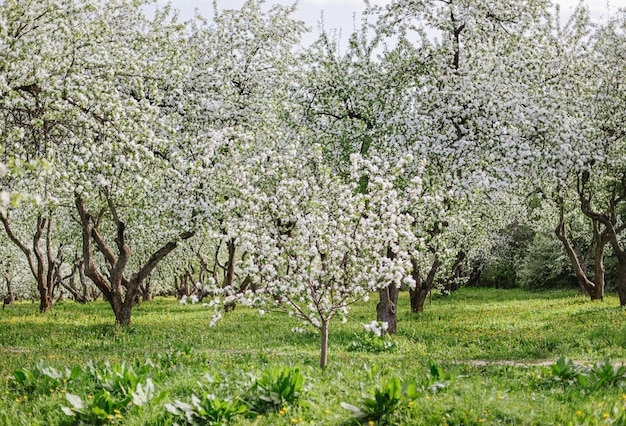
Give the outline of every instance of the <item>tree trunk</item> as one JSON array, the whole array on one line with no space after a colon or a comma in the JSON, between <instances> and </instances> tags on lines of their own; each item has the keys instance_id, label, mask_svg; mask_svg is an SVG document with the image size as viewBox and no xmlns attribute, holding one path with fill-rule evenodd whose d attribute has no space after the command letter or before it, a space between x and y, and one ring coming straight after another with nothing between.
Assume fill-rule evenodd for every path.
<instances>
[{"instance_id":1,"label":"tree trunk","mask_svg":"<svg viewBox=\"0 0 626 426\"><path fill-rule=\"evenodd\" d=\"M390 334L396 334L397 330L397 305L399 292L399 288L392 284L388 284L385 288L379 289L379 302L376 307L377 313L377 321L387 323L387 332ZM387 257L390 259L396 259L396 254L389 247L387 250Z\"/></svg>"},{"instance_id":2,"label":"tree trunk","mask_svg":"<svg viewBox=\"0 0 626 426\"><path fill-rule=\"evenodd\" d=\"M127 326L131 324L132 304L122 303L117 310L114 309L116 321L116 324L120 326Z\"/></svg>"},{"instance_id":3,"label":"tree trunk","mask_svg":"<svg viewBox=\"0 0 626 426\"><path fill-rule=\"evenodd\" d=\"M0 219L9 238L23 253L26 257L31 272L37 283L37 288L39 293L40 305L40 312L43 313L51 309L53 305L53 294L54 286L53 277L54 269L57 267L55 258L52 252L51 236L52 230L51 224L53 219L44 217L42 214L38 215L36 228L32 240L32 244L28 246L16 236L9 221L8 214L0 213ZM45 254L40 244L45 231Z\"/></svg>"},{"instance_id":4,"label":"tree trunk","mask_svg":"<svg viewBox=\"0 0 626 426\"><path fill-rule=\"evenodd\" d=\"M376 307L377 315L377 321L387 323L387 332L394 335L397 331L397 304L399 289L394 285L388 285L387 287L379 290L379 302Z\"/></svg>"},{"instance_id":5,"label":"tree trunk","mask_svg":"<svg viewBox=\"0 0 626 426\"><path fill-rule=\"evenodd\" d=\"M178 243L176 240L170 241L157 250L137 272L132 274L130 279L126 279L124 275L131 253L130 247L126 244L125 225L119 218L113 200L107 195L107 204L116 227L116 235L115 240L117 251L106 243L104 236L100 234L98 227L100 220L94 220L87 211L85 204L80 194L75 193L75 202L80 217L83 230L83 254L85 273L102 293L105 299L110 303L116 318L116 323L122 326L130 325L132 308L138 300L141 286L161 260L177 247ZM103 255L108 267L109 273L104 276L96 266L93 253L95 247ZM186 232L178 236L185 241L193 236L193 232Z\"/></svg>"},{"instance_id":6,"label":"tree trunk","mask_svg":"<svg viewBox=\"0 0 626 426\"><path fill-rule=\"evenodd\" d=\"M79 280L81 285L82 291L82 299L85 303L90 301L91 300L91 296L89 292L87 281L84 272L84 265L82 261L81 261L77 264L77 268L79 276Z\"/></svg>"},{"instance_id":7,"label":"tree trunk","mask_svg":"<svg viewBox=\"0 0 626 426\"><path fill-rule=\"evenodd\" d=\"M622 307L626 306L626 253L622 252L618 257L617 274L616 281L618 293L619 300Z\"/></svg>"},{"instance_id":8,"label":"tree trunk","mask_svg":"<svg viewBox=\"0 0 626 426\"><path fill-rule=\"evenodd\" d=\"M228 261L226 267L222 288L232 288L234 284L235 273L235 264L236 248L235 239L231 238L227 243L228 253ZM224 304L225 312L232 312L235 308L236 305L234 301Z\"/></svg>"},{"instance_id":9,"label":"tree trunk","mask_svg":"<svg viewBox=\"0 0 626 426\"><path fill-rule=\"evenodd\" d=\"M39 296L40 302L39 309L42 314L48 311L53 307L52 286L50 283L47 283L47 280L43 279L42 282L38 283Z\"/></svg>"},{"instance_id":10,"label":"tree trunk","mask_svg":"<svg viewBox=\"0 0 626 426\"><path fill-rule=\"evenodd\" d=\"M325 319L322 323L320 330L321 334L320 362L320 367L321 369L325 368L327 364L328 352L328 326L329 320Z\"/></svg>"},{"instance_id":11,"label":"tree trunk","mask_svg":"<svg viewBox=\"0 0 626 426\"><path fill-rule=\"evenodd\" d=\"M572 243L566 231L566 226L564 216L564 208L562 199L557 199L557 205L559 208L559 221L555 230L555 234L562 244L577 278L580 286L589 296L591 300L603 300L605 283L605 271L603 261L605 247L609 240L608 233L608 228L599 233L599 223L595 218L591 218L593 229L593 237L589 247L594 247L594 273L593 282L587 275L587 262L589 255L583 258L579 250Z\"/></svg>"},{"instance_id":12,"label":"tree trunk","mask_svg":"<svg viewBox=\"0 0 626 426\"><path fill-rule=\"evenodd\" d=\"M140 287L141 296L141 300L145 302L150 301L154 299L154 295L151 290L151 281L148 277L145 281Z\"/></svg>"},{"instance_id":13,"label":"tree trunk","mask_svg":"<svg viewBox=\"0 0 626 426\"><path fill-rule=\"evenodd\" d=\"M602 238L606 234L606 230L601 234L594 230L594 237L596 240L596 244L594 252L594 277L593 281L595 285L591 297L592 300L604 300L605 280L605 268L603 263L605 246L608 241L608 238ZM597 221L595 225L597 228Z\"/></svg>"},{"instance_id":14,"label":"tree trunk","mask_svg":"<svg viewBox=\"0 0 626 426\"><path fill-rule=\"evenodd\" d=\"M416 313L425 311L424 310L425 301L427 297L431 290L426 288L418 288L410 290L410 297L411 311Z\"/></svg>"},{"instance_id":15,"label":"tree trunk","mask_svg":"<svg viewBox=\"0 0 626 426\"><path fill-rule=\"evenodd\" d=\"M8 272L9 272L7 267L7 275L5 275L5 279L7 290L7 295L3 300L3 310L7 304L8 305L15 303L14 302L14 296L12 290L12 284L11 279Z\"/></svg>"},{"instance_id":16,"label":"tree trunk","mask_svg":"<svg viewBox=\"0 0 626 426\"><path fill-rule=\"evenodd\" d=\"M444 285L444 289L449 292L453 292L459 290L461 284L462 268L466 255L464 251L458 251L455 261L453 265L451 273L449 278L445 280Z\"/></svg>"},{"instance_id":17,"label":"tree trunk","mask_svg":"<svg viewBox=\"0 0 626 426\"><path fill-rule=\"evenodd\" d=\"M481 281L482 272L483 272L485 266L484 264L480 264L475 266L470 274L468 279L466 283L465 284L466 287L480 287Z\"/></svg>"},{"instance_id":18,"label":"tree trunk","mask_svg":"<svg viewBox=\"0 0 626 426\"><path fill-rule=\"evenodd\" d=\"M228 248L228 260L224 283L223 286L224 288L228 287L232 288L234 283L235 273L235 264L236 248L235 239L231 238L228 242L227 246Z\"/></svg>"},{"instance_id":19,"label":"tree trunk","mask_svg":"<svg viewBox=\"0 0 626 426\"><path fill-rule=\"evenodd\" d=\"M413 267L412 276L415 282L415 288L410 290L411 312L423 312L425 301L428 295L433 289L435 285L435 277L438 270L442 263L437 257L435 257L428 275L425 280L422 280L419 267L416 259L412 259L412 263Z\"/></svg>"}]
</instances>

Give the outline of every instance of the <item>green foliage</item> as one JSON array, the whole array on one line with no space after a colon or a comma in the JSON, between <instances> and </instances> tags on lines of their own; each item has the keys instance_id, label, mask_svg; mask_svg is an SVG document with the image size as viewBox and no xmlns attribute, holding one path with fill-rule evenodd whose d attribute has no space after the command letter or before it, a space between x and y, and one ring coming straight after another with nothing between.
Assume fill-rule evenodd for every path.
<instances>
[{"instance_id":1,"label":"green foliage","mask_svg":"<svg viewBox=\"0 0 626 426\"><path fill-rule=\"evenodd\" d=\"M384 382L380 388L375 388L369 392L373 395L362 397L360 407L341 402L342 407L352 412L354 418L361 422L377 422L381 424L397 424L397 417L399 412L408 408L413 405L413 401L429 393L436 393L449 387L453 376L431 360L428 363L430 376L419 382L403 381L397 377L393 377L389 380Z\"/></svg>"},{"instance_id":2,"label":"green foliage","mask_svg":"<svg viewBox=\"0 0 626 426\"><path fill-rule=\"evenodd\" d=\"M558 382L562 382L568 384L573 384L576 380L580 380L583 375L581 367L575 365L572 360L567 359L563 357L560 357L555 364L552 365L547 372L554 380Z\"/></svg>"},{"instance_id":3,"label":"green foliage","mask_svg":"<svg viewBox=\"0 0 626 426\"><path fill-rule=\"evenodd\" d=\"M482 285L493 288L515 288L517 285L517 280L516 267L511 261L499 259L498 261L491 261L484 269L481 275L481 279Z\"/></svg>"},{"instance_id":4,"label":"green foliage","mask_svg":"<svg viewBox=\"0 0 626 426\"><path fill-rule=\"evenodd\" d=\"M91 361L85 368L85 373L93 378L96 382L98 387L112 394L119 396L126 397L130 395L143 383L147 383L148 377L152 370L152 366L150 362L141 363L139 360L135 360L134 366L125 362L119 363L112 363L106 362L102 368L97 368Z\"/></svg>"},{"instance_id":5,"label":"green foliage","mask_svg":"<svg viewBox=\"0 0 626 426\"><path fill-rule=\"evenodd\" d=\"M121 399L117 398L108 391L103 389L97 393L91 398L85 401L78 396L73 394L67 393L66 398L71 407L61 406L62 412L73 418L77 424L93 424L100 425L110 423L118 423L123 417L122 412L126 410L132 400L131 396L127 396Z\"/></svg>"},{"instance_id":6,"label":"green foliage","mask_svg":"<svg viewBox=\"0 0 626 426\"><path fill-rule=\"evenodd\" d=\"M262 372L261 377L256 379L250 390L250 394L246 399L251 411L262 413L278 410L285 406L297 404L302 394L304 381L304 377L301 372L299 367L274 367L266 369Z\"/></svg>"},{"instance_id":7,"label":"green foliage","mask_svg":"<svg viewBox=\"0 0 626 426\"><path fill-rule=\"evenodd\" d=\"M557 385L565 387L570 390L601 390L607 387L621 387L626 385L626 367L622 364L617 365L607 360L597 363L590 367L575 364L572 360L561 356L554 365L553 363L549 368L543 368L543 380L538 381L538 385L549 388Z\"/></svg>"},{"instance_id":8,"label":"green foliage","mask_svg":"<svg viewBox=\"0 0 626 426\"><path fill-rule=\"evenodd\" d=\"M375 353L394 352L398 350L398 342L392 339L388 333L382 333L379 335L369 330L355 335L355 339L351 341L347 348L348 351L355 352L364 352Z\"/></svg>"},{"instance_id":9,"label":"green foliage","mask_svg":"<svg viewBox=\"0 0 626 426\"><path fill-rule=\"evenodd\" d=\"M32 395L42 395L50 393L66 387L68 381L74 379L83 372L78 366L72 371L68 370L60 371L52 367L46 367L41 359L36 366L31 369L24 368L15 370L12 375L8 377L7 383L12 390L26 393Z\"/></svg>"},{"instance_id":10,"label":"green foliage","mask_svg":"<svg viewBox=\"0 0 626 426\"><path fill-rule=\"evenodd\" d=\"M70 403L70 407L65 406L61 407L64 414L71 417L80 424L100 424L116 423L120 422L126 412L134 407L146 407L151 403L155 404L165 398L166 392L157 393L151 379L147 379L145 384L138 383L133 391L129 392L125 395L121 395L113 393L106 389L102 389L96 393L93 397L89 396L85 401L78 396L70 393L66 393L66 399Z\"/></svg>"},{"instance_id":11,"label":"green foliage","mask_svg":"<svg viewBox=\"0 0 626 426\"><path fill-rule=\"evenodd\" d=\"M589 374L593 379L593 386L598 389L601 389L605 386L616 386L626 384L626 365L616 365L607 360L603 362L594 364L589 373Z\"/></svg>"},{"instance_id":12,"label":"green foliage","mask_svg":"<svg viewBox=\"0 0 626 426\"><path fill-rule=\"evenodd\" d=\"M133 365L125 363L113 363L105 362L103 367L96 367L91 360L83 370L79 366L73 370L77 378L81 374L86 381L90 382L95 393L84 400L77 395L68 392L65 396L71 407L62 406L62 411L79 423L90 424L98 424L115 423L122 419L124 414L135 407L146 407L151 403L157 403L167 397L167 391L157 393L152 379L147 376L152 372L153 366L148 362L142 365L136 359Z\"/></svg>"},{"instance_id":13,"label":"green foliage","mask_svg":"<svg viewBox=\"0 0 626 426\"><path fill-rule=\"evenodd\" d=\"M213 394L215 411L225 412L239 400L246 408L259 389L253 390L263 371L288 365L297 366L306 378L296 402L263 412L248 412L234 415L224 423L246 425L303 424L344 424L359 421L340 405L343 400L366 412L363 397L376 401L376 387L381 407L386 396L391 405L394 393L384 389L394 376L401 380L401 401L388 417L390 423L401 425L481 424L602 424L609 421L622 425L625 388L620 361L626 357L624 314L615 295L608 294L604 302L593 303L571 291L533 292L525 291L463 288L445 298L434 298L432 306L418 316L409 314L407 292L400 293L398 335L392 337L403 351L373 353L347 350L361 326L370 319L377 300L355 305L350 314L357 320L338 325L330 340L338 354L323 372L318 369L317 334L294 334L289 330L301 324L295 319L272 313L259 317L256 311L242 306L225 317L216 329L206 329L206 311L179 305L176 300L159 298L138 307L132 332L106 325L109 307L102 301L87 304L59 303L53 312L42 317L30 303L18 303L10 310L0 311L0 424L15 426L78 424L97 424L93 406L103 410L110 419L97 410L103 423L118 423L130 426L185 424L186 416L176 416L164 407L179 402L192 405L192 394L202 400ZM586 384L567 371L569 362L565 360L554 370L559 379L552 378L552 366L561 355L572 360ZM64 397L67 393L78 396L85 406L70 417L61 410L75 407ZM146 383L149 378L154 385L153 397L146 396ZM554 359L547 367L533 365L533 360L542 361Z\"/></svg>"},{"instance_id":14,"label":"green foliage","mask_svg":"<svg viewBox=\"0 0 626 426\"><path fill-rule=\"evenodd\" d=\"M540 289L559 288L576 288L577 282L566 255L561 242L553 237L553 235L539 232L535 234L532 240L521 254L515 266L517 273L518 283L521 287L536 290Z\"/></svg>"},{"instance_id":15,"label":"green foliage","mask_svg":"<svg viewBox=\"0 0 626 426\"><path fill-rule=\"evenodd\" d=\"M174 415L177 421L183 421L187 424L192 425L214 425L229 424L233 418L246 412L248 408L239 401L221 400L215 397L215 395L206 393L202 398L192 395L191 400L191 404L185 403L178 400L171 404L165 404L167 411Z\"/></svg>"},{"instance_id":16,"label":"green foliage","mask_svg":"<svg viewBox=\"0 0 626 426\"><path fill-rule=\"evenodd\" d=\"M393 417L400 405L405 399L402 393L401 379L393 376L389 381L385 382L380 388L373 389L373 397L364 397L361 402L361 406L357 407L343 402L342 406L353 413L354 418L362 422L377 421L383 424L393 423Z\"/></svg>"},{"instance_id":17,"label":"green foliage","mask_svg":"<svg viewBox=\"0 0 626 426\"><path fill-rule=\"evenodd\" d=\"M422 391L429 391L435 393L441 390L448 388L451 384L454 377L452 373L445 371L442 367L438 365L433 361L429 359L428 364L430 374L431 375L421 382L421 387Z\"/></svg>"}]
</instances>

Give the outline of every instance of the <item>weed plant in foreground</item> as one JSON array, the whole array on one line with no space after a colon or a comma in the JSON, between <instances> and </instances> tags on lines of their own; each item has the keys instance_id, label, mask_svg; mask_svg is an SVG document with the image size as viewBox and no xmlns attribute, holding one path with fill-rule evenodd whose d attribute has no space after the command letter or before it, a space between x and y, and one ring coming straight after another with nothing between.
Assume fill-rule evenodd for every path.
<instances>
[{"instance_id":1,"label":"weed plant in foreground","mask_svg":"<svg viewBox=\"0 0 626 426\"><path fill-rule=\"evenodd\" d=\"M375 301L354 307L351 322L337 325L330 336L330 355L328 368L318 369L318 334L313 330L293 333L301 324L283 315L269 313L260 317L257 312L239 307L214 328L208 328L210 313L198 305L181 305L172 299L160 299L137 307L131 327L117 328L106 304L59 303L50 314L40 315L31 303L17 304L0 313L0 425L124 424L129 425L210 424L272 425L403 424L409 425L496 424L526 425L547 424L626 424L626 371L619 365L626 357L626 314L613 296L594 304L571 292L532 293L516 290L465 289L446 297L437 297L422 315L409 314L407 295L401 294L398 335L375 339L362 328L375 317Z\"/></svg>"}]
</instances>

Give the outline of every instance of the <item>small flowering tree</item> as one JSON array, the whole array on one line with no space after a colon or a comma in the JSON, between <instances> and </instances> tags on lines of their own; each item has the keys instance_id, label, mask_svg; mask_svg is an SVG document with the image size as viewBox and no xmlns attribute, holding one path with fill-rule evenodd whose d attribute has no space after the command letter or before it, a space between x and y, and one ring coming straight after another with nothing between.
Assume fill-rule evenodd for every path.
<instances>
[{"instance_id":1,"label":"small flowering tree","mask_svg":"<svg viewBox=\"0 0 626 426\"><path fill-rule=\"evenodd\" d=\"M316 146L309 150L294 142L263 151L249 161L245 192L250 207L242 222L242 249L247 253L243 269L255 284L256 290L237 295L234 288L226 288L225 304L235 299L249 305L288 313L319 330L321 335L320 354L320 367L326 367L328 356L328 337L330 321L336 316L346 318L350 304L369 298L370 292L389 285L397 286L409 281L408 270L410 266L406 252L399 242L404 240L409 219L400 212L401 203L392 187L393 170L383 170L370 162L364 162L354 156L351 177L345 181L333 173L330 167L324 165L320 148ZM371 177L370 190L366 195L358 191L359 179L366 167ZM395 256L387 256L387 251L392 251Z\"/></svg>"}]
</instances>

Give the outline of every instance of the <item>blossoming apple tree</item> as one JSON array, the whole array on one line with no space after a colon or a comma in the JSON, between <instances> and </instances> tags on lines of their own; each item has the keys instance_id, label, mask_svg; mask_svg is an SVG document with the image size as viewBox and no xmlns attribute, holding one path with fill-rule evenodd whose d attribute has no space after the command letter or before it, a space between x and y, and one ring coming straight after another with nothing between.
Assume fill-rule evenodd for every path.
<instances>
[{"instance_id":1,"label":"blossoming apple tree","mask_svg":"<svg viewBox=\"0 0 626 426\"><path fill-rule=\"evenodd\" d=\"M190 162L186 152L174 143L175 128L168 112L169 92L179 86L186 67L177 44L184 40L183 28L167 8L150 19L142 11L142 2L128 1L49 0L41 2L4 2L1 15L8 24L3 26L2 96L5 129L3 142L6 153L21 160L44 159L49 163L51 172L15 181L44 196L46 206L59 207L60 220L68 224L71 210L78 213L82 236L82 249L86 274L102 292L113 308L117 323L127 326L139 286L165 255L193 233L195 215L193 190L197 183L181 173L182 165ZM53 288L54 267L51 216L37 215L34 248L20 247L25 254L36 259L33 265L40 287ZM142 260L130 254L133 243L152 248ZM38 238L45 234L47 257L40 252ZM42 297L42 311L50 307L50 296ZM137 271L129 276L124 275L131 266ZM7 220L3 221L8 235L12 235ZM204 141L207 146L218 137ZM17 237L11 239L19 245Z\"/></svg>"},{"instance_id":2,"label":"blossoming apple tree","mask_svg":"<svg viewBox=\"0 0 626 426\"><path fill-rule=\"evenodd\" d=\"M546 2L508 2L504 4L455 1L445 2L408 2L396 1L383 8L372 8L370 13L379 18L374 38L368 39L368 26L352 37L345 56L328 47L328 38L322 38L313 54L305 113L309 120L310 133L324 142L329 163L339 171L353 152L367 157L373 151L393 164L404 156L415 160L404 168L405 174L396 190L405 191L406 211L413 217L413 241L418 242L412 249L414 280L419 286L414 292L414 310L422 310L425 296L433 288L438 272L451 268L459 254L468 248L489 241L481 236L489 228L483 215L490 192L511 184L516 177L517 162L529 162L531 151L519 134L519 115L526 113L518 101L525 88L511 79L524 66L509 57L516 52L523 51L544 17ZM389 332L395 332L397 288L389 287L380 291L378 320L389 322ZM414 177L421 179L423 190L411 192L410 183ZM384 45L384 38L391 35L395 40L393 49ZM496 223L507 223L503 216Z\"/></svg>"},{"instance_id":3,"label":"blossoming apple tree","mask_svg":"<svg viewBox=\"0 0 626 426\"><path fill-rule=\"evenodd\" d=\"M247 208L241 219L241 247L247 254L243 262L243 270L252 279L256 290L241 294L234 288L219 288L226 303L234 299L251 306L285 312L318 329L321 336L320 367L327 364L329 323L336 316L347 317L349 305L369 297L369 292L390 284L397 286L410 279L406 247L398 243L406 241L409 219L400 209L402 203L393 187L393 179L400 175L400 170L353 156L351 176L346 179L336 174L324 161L320 146L299 143L296 135L277 139L275 143L266 140L255 156L251 155L239 175ZM370 189L366 194L358 191L360 178L366 168L370 176Z\"/></svg>"}]
</instances>

